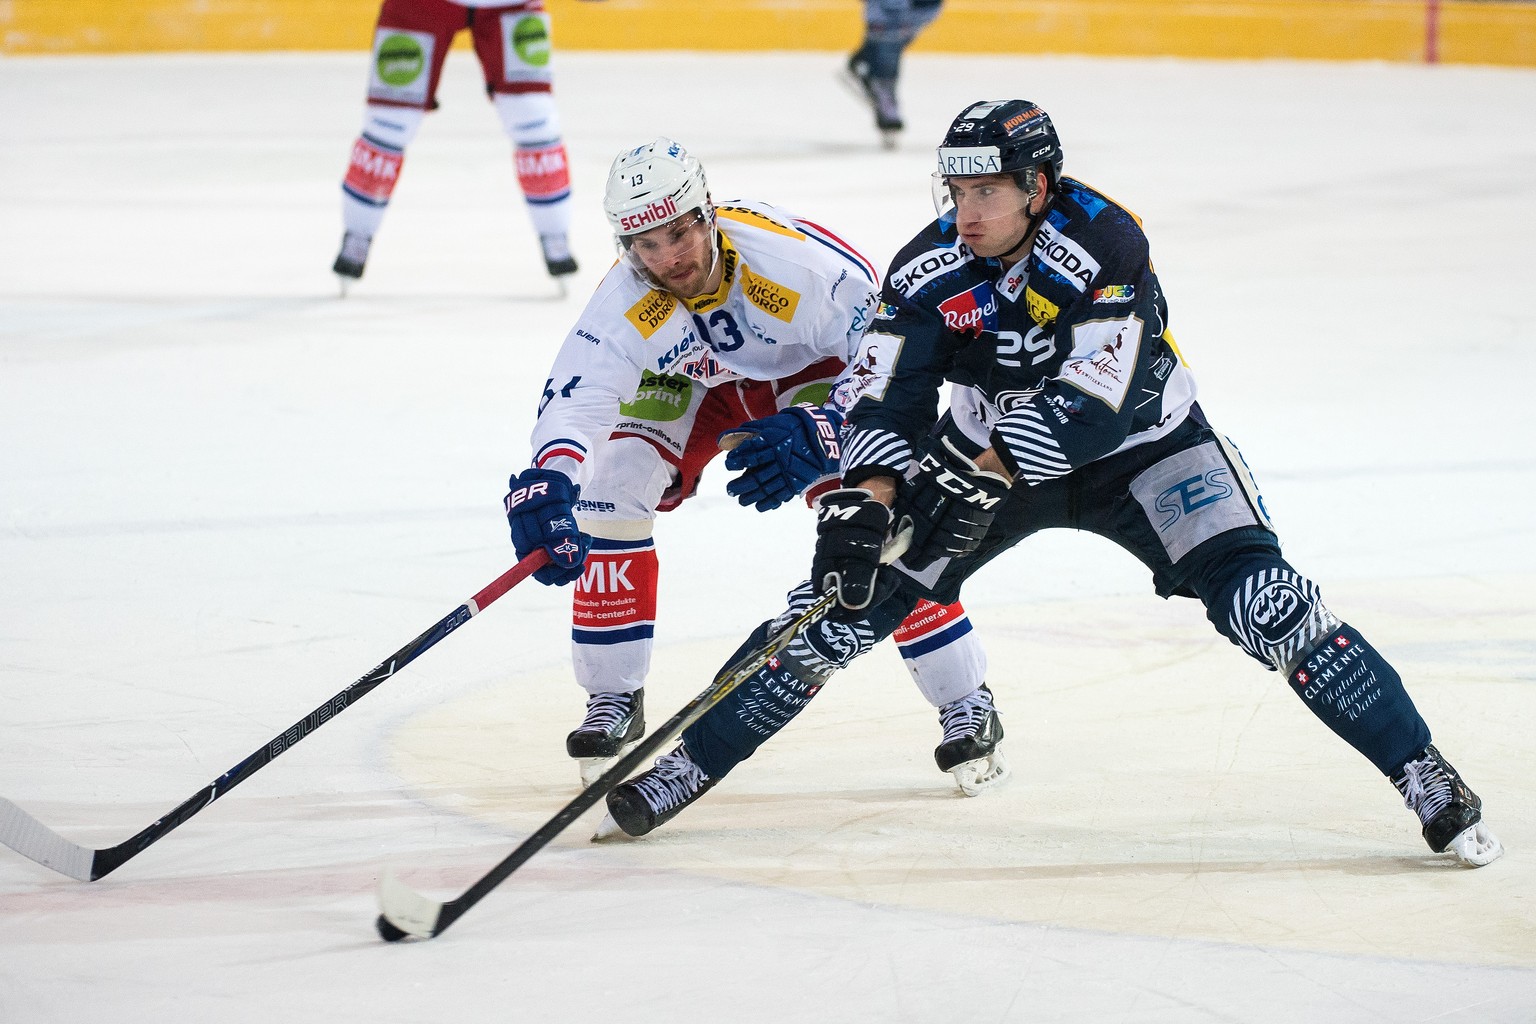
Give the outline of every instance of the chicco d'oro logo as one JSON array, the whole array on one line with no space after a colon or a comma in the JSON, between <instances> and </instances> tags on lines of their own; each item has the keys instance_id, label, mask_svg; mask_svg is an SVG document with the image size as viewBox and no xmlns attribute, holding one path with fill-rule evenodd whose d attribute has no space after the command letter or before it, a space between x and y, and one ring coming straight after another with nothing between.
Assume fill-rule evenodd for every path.
<instances>
[{"instance_id":1,"label":"chicco d'oro logo","mask_svg":"<svg viewBox=\"0 0 1536 1024\"><path fill-rule=\"evenodd\" d=\"M527 16L515 22L511 34L511 46L523 62L534 67L545 67L550 61L550 44L548 32L542 18L535 16Z\"/></svg>"},{"instance_id":2,"label":"chicco d'oro logo","mask_svg":"<svg viewBox=\"0 0 1536 1024\"><path fill-rule=\"evenodd\" d=\"M385 38L379 47L376 66L379 79L390 86L401 87L408 85L417 79L425 68L425 56L420 44L412 37L400 33Z\"/></svg>"}]
</instances>

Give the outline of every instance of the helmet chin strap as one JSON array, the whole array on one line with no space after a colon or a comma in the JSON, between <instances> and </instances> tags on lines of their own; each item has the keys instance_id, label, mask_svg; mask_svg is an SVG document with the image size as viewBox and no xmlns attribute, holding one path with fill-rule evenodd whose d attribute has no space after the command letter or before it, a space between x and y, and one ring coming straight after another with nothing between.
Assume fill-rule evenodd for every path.
<instances>
[{"instance_id":1,"label":"helmet chin strap","mask_svg":"<svg viewBox=\"0 0 1536 1024\"><path fill-rule=\"evenodd\" d=\"M1011 265L1020 261L1026 256L1041 223L1052 205L1055 193L1047 193L1039 214L1029 214L1026 206L1027 225L1016 244L997 258ZM1030 203L1034 202L1031 196Z\"/></svg>"}]
</instances>

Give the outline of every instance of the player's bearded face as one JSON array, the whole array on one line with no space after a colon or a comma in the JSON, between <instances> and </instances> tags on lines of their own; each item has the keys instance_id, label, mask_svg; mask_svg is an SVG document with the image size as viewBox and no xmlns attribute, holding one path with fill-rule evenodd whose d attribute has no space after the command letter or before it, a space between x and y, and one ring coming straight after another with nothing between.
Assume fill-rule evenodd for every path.
<instances>
[{"instance_id":1,"label":"player's bearded face","mask_svg":"<svg viewBox=\"0 0 1536 1024\"><path fill-rule=\"evenodd\" d=\"M952 205L959 238L980 257L1000 257L1010 254L1022 244L1031 226L1031 200L1011 175L999 174L987 176L939 178L936 186L936 203L942 212Z\"/></svg>"},{"instance_id":2,"label":"player's bearded face","mask_svg":"<svg viewBox=\"0 0 1536 1024\"><path fill-rule=\"evenodd\" d=\"M627 256L664 288L682 298L692 298L706 294L719 284L715 281L716 259L711 237L712 229L701 212L694 211L670 222L624 239Z\"/></svg>"}]
</instances>

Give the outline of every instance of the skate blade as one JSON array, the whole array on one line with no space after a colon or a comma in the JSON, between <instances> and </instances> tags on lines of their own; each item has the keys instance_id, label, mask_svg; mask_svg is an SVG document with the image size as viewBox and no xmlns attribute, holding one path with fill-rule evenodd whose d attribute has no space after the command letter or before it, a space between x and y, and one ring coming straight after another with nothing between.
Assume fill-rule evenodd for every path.
<instances>
[{"instance_id":1,"label":"skate blade","mask_svg":"<svg viewBox=\"0 0 1536 1024\"><path fill-rule=\"evenodd\" d=\"M343 299L347 298L350 286L354 279L338 274L337 277L339 289L339 297Z\"/></svg>"},{"instance_id":2,"label":"skate blade","mask_svg":"<svg viewBox=\"0 0 1536 1024\"><path fill-rule=\"evenodd\" d=\"M881 129L881 138L882 148L888 151L894 151L898 146L900 131L895 129Z\"/></svg>"},{"instance_id":3,"label":"skate blade","mask_svg":"<svg viewBox=\"0 0 1536 1024\"><path fill-rule=\"evenodd\" d=\"M590 840L595 843L616 840L627 840L635 838L626 833L617 823L610 814L605 813L604 817L595 830Z\"/></svg>"},{"instance_id":4,"label":"skate blade","mask_svg":"<svg viewBox=\"0 0 1536 1024\"><path fill-rule=\"evenodd\" d=\"M595 784L613 763L627 754L642 741L638 738L621 747L616 754L611 757L586 757L576 758L582 787L587 788Z\"/></svg>"},{"instance_id":5,"label":"skate blade","mask_svg":"<svg viewBox=\"0 0 1536 1024\"><path fill-rule=\"evenodd\" d=\"M1005 782L1011 776L1011 771L1000 749L995 749L989 756L961 763L950 770L963 794L969 797L974 797Z\"/></svg>"},{"instance_id":6,"label":"skate blade","mask_svg":"<svg viewBox=\"0 0 1536 1024\"><path fill-rule=\"evenodd\" d=\"M1504 851L1501 843L1486 825L1481 821L1462 832L1448 844L1447 851L1453 854L1462 865L1470 867L1479 867L1487 865L1502 856Z\"/></svg>"}]
</instances>

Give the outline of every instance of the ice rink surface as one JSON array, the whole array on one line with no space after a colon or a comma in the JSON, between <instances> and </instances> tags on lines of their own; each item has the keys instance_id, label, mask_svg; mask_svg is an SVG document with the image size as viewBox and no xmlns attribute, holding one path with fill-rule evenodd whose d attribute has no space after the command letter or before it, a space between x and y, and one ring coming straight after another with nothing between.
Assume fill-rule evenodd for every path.
<instances>
[{"instance_id":1,"label":"ice rink surface","mask_svg":"<svg viewBox=\"0 0 1536 1024\"><path fill-rule=\"evenodd\" d=\"M513 559L499 502L525 444L549 361L613 252L598 206L603 172L618 149L671 133L704 159L716 197L769 199L830 226L881 265L928 219L932 146L969 100L1021 95L1045 105L1062 133L1068 169L1140 214L1208 415L1245 449L1294 563L1397 664L1444 751L1481 795L1507 856L1474 872L1430 855L1392 787L1184 602L1158 601L1142 568L1104 542L1070 533L1036 538L973 580L965 599L987 645L1016 777L1005 789L968 801L931 764L938 723L888 649L841 675L792 727L676 821L643 843L591 846L585 817L436 941L385 947L371 930L383 868L436 897L457 895L577 792L561 743L582 707L567 666L568 596L528 582L246 783L104 880L79 884L0 848L0 1021L59 1022L471 1021L1268 1022L1516 1024L1536 1020L1536 553L1531 386L1536 377L1536 73L1459 67L910 57L903 87L910 127L898 151L880 151L863 111L834 84L837 56L558 55L557 90L575 175L577 285L561 300L545 276L472 55L455 52L360 285L342 302L328 269L340 235L337 186L360 121L364 55L0 60L0 792L77 843L120 843L220 775L495 578ZM759 517L728 500L717 468L696 500L659 522L663 590L649 708L656 723L682 705L806 569L813 520L802 507Z\"/></svg>"}]
</instances>

